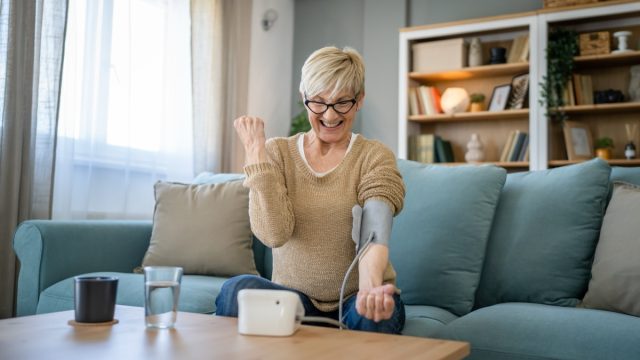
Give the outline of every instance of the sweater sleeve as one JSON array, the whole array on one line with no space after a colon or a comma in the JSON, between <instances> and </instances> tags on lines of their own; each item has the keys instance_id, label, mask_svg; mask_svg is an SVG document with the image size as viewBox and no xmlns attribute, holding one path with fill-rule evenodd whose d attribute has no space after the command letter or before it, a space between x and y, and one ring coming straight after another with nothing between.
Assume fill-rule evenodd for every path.
<instances>
[{"instance_id":1,"label":"sweater sleeve","mask_svg":"<svg viewBox=\"0 0 640 360\"><path fill-rule=\"evenodd\" d=\"M367 200L374 199L380 200L388 204L392 210L395 217L402 209L404 201L405 191L405 186L398 168L394 154L387 148L381 144L378 143L369 153L369 158L365 167L364 172L358 187L358 202L363 207Z\"/></svg>"},{"instance_id":2,"label":"sweater sleeve","mask_svg":"<svg viewBox=\"0 0 640 360\"><path fill-rule=\"evenodd\" d=\"M244 185L250 189L249 196L249 212L251 229L255 236L267 246L272 248L284 245L291 238L295 222L292 206L287 194L282 156L279 152L275 141L269 140L266 145L269 162L248 165L243 168L246 175Z\"/></svg>"}]
</instances>

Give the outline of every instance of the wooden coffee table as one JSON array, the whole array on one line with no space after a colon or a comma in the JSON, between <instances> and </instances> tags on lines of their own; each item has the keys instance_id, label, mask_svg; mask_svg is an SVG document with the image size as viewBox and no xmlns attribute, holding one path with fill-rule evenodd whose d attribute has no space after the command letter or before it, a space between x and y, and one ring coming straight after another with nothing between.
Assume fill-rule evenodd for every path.
<instances>
[{"instance_id":1,"label":"wooden coffee table","mask_svg":"<svg viewBox=\"0 0 640 360\"><path fill-rule=\"evenodd\" d=\"M237 319L182 312L178 314L176 328L169 330L147 329L144 324L144 309L139 307L117 306L115 317L120 323L109 326L70 326L67 321L73 319L74 313L70 311L0 320L0 359L36 359L49 358L72 359L195 359L199 358L216 359L311 359L315 358L330 359L369 359L374 358L397 359L462 359L469 354L469 344L461 342L343 330L304 325L291 337L265 337L240 335L237 331Z\"/></svg>"}]
</instances>

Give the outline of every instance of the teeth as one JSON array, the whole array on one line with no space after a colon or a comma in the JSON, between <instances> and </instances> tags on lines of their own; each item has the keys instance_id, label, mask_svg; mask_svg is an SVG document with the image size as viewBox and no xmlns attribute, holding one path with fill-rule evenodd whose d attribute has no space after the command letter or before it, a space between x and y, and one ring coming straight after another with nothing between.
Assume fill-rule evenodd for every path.
<instances>
[{"instance_id":1,"label":"teeth","mask_svg":"<svg viewBox=\"0 0 640 360\"><path fill-rule=\"evenodd\" d=\"M332 124L330 124L324 121L322 121L322 123L325 127L332 128L339 126L342 122L342 121L337 122Z\"/></svg>"}]
</instances>

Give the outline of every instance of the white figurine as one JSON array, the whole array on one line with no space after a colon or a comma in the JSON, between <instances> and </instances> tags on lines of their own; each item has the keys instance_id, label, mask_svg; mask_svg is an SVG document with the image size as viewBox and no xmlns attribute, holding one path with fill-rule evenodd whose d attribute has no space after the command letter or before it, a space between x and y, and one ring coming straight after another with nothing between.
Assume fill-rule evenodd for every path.
<instances>
[{"instance_id":1,"label":"white figurine","mask_svg":"<svg viewBox=\"0 0 640 360\"><path fill-rule=\"evenodd\" d=\"M613 36L617 39L618 47L616 50L612 51L612 53L620 53L629 52L633 50L628 49L628 39L631 35L631 31L618 31L613 34Z\"/></svg>"},{"instance_id":2,"label":"white figurine","mask_svg":"<svg viewBox=\"0 0 640 360\"><path fill-rule=\"evenodd\" d=\"M480 162L484 160L485 155L483 149L483 145L480 140L478 134L473 133L470 140L467 144L467 151L465 155L465 160L468 162Z\"/></svg>"}]
</instances>

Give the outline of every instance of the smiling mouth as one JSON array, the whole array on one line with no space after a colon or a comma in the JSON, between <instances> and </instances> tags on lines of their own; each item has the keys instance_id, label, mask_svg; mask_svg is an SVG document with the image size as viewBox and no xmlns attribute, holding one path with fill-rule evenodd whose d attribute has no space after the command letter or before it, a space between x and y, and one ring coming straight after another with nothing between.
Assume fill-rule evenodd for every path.
<instances>
[{"instance_id":1,"label":"smiling mouth","mask_svg":"<svg viewBox=\"0 0 640 360\"><path fill-rule=\"evenodd\" d=\"M320 122L324 127L329 128L335 128L339 126L344 122L343 120L333 123L329 123L321 120Z\"/></svg>"}]
</instances>

